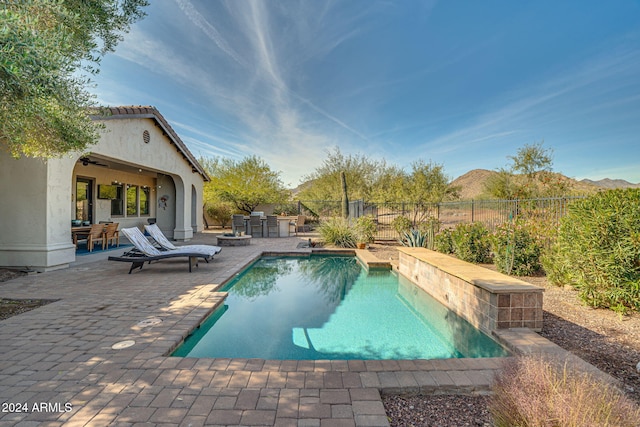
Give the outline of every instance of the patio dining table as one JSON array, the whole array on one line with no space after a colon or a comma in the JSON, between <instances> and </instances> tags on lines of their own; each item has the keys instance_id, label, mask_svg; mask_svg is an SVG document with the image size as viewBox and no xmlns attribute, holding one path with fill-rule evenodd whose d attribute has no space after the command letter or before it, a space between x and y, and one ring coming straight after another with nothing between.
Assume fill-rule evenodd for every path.
<instances>
[{"instance_id":1,"label":"patio dining table","mask_svg":"<svg viewBox=\"0 0 640 427\"><path fill-rule=\"evenodd\" d=\"M71 238L73 242L76 242L76 239L80 236L86 234L91 230L91 226L75 226L77 227L72 226L71 229Z\"/></svg>"},{"instance_id":2,"label":"patio dining table","mask_svg":"<svg viewBox=\"0 0 640 427\"><path fill-rule=\"evenodd\" d=\"M88 237L92 227L90 224L89 226L71 226L71 239L73 243L77 246L78 241ZM103 231L103 233L106 229L107 223L104 223Z\"/></svg>"}]
</instances>

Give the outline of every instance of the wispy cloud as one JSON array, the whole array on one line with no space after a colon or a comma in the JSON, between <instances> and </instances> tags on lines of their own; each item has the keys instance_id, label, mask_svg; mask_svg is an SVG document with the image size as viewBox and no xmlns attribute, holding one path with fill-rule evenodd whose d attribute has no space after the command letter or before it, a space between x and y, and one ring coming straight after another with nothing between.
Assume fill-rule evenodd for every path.
<instances>
[{"instance_id":1,"label":"wispy cloud","mask_svg":"<svg viewBox=\"0 0 640 427\"><path fill-rule=\"evenodd\" d=\"M362 153L406 166L419 157L460 165L478 161L477 167L500 166L519 145L544 139L551 147L561 142L566 153L579 141L593 141L593 146L608 138L629 146L640 101L640 56L638 32L601 39L600 45L571 50L572 58L556 58L547 65L523 72L516 62L529 63L529 53L518 51L520 45L505 38L520 37L531 46L547 51L505 22L514 17L496 9L495 32L461 18L457 9L446 2L399 2L383 0L338 1L290 0L218 0L214 2L176 0L152 3L149 18L137 23L119 46L112 61L128 72L106 81L95 91L102 102L155 104L170 120L195 153L240 158L251 153L262 157L275 169L286 171L286 181L309 174L324 159L326 147L339 146L344 153ZM536 6L537 19L544 23L551 6Z\"/></svg>"},{"instance_id":2,"label":"wispy cloud","mask_svg":"<svg viewBox=\"0 0 640 427\"><path fill-rule=\"evenodd\" d=\"M246 67L247 65L246 61L232 48L218 30L207 21L188 0L176 0L176 2L191 22L206 34L208 38L216 44L218 48L239 64Z\"/></svg>"},{"instance_id":3,"label":"wispy cloud","mask_svg":"<svg viewBox=\"0 0 640 427\"><path fill-rule=\"evenodd\" d=\"M273 7L270 3L251 0L244 2L226 2L224 14L217 15L200 13L194 5L186 0L176 0L188 20L207 37L214 42L211 49L217 49L231 58L239 67L235 72L236 78L219 82L205 70L195 69L193 64L186 66L187 61L174 60L180 57L180 52L170 61L154 60L147 55L145 61L154 61L157 66L184 82L199 86L210 95L213 109L235 117L245 128L243 137L253 139L251 150L275 164L280 164L290 170L293 166L279 159L295 155L300 164L297 169L308 171L316 163L322 150L314 147L325 147L336 142L335 136L343 131L367 142L367 137L344 120L321 107L313 100L293 89L307 61L325 56L359 31L344 24L335 26L333 33L319 32L312 18L320 15L326 19L331 15L331 3L303 3L304 10ZM234 37L227 37L220 28L219 19L233 19ZM323 33L323 41L301 46L295 42L312 40ZM139 57L142 53L139 49L133 49L129 58ZM152 51L171 50L171 46L156 47ZM226 64L208 64L213 68L224 68ZM283 21L287 27L287 32L280 29ZM304 20L294 19L304 15Z\"/></svg>"},{"instance_id":4,"label":"wispy cloud","mask_svg":"<svg viewBox=\"0 0 640 427\"><path fill-rule=\"evenodd\" d=\"M637 95L628 96L601 104L602 90L613 92L626 84L624 76L640 73L640 51L630 50L625 52L608 53L584 62L570 69L564 69L560 73L532 86L527 86L513 92L503 94L493 102L497 107L472 119L468 125L425 141L422 146L442 153L461 150L473 143L484 142L488 144L500 143L505 137L515 135L530 135L535 132L544 132L550 122L557 120L566 120L573 115L583 116L627 103L631 103L638 99ZM587 107L576 108L578 103L587 103ZM519 144L535 142L519 140ZM599 89L595 86L605 84L604 89Z\"/></svg>"}]
</instances>

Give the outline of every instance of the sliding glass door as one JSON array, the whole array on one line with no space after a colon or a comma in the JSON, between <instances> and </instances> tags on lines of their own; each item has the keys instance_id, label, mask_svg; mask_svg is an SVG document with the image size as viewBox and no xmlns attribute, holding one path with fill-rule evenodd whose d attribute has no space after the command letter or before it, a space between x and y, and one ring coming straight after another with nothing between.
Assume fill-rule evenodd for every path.
<instances>
[{"instance_id":1,"label":"sliding glass door","mask_svg":"<svg viewBox=\"0 0 640 427\"><path fill-rule=\"evenodd\" d=\"M76 206L75 219L93 223L93 180L82 178L77 178L76 183Z\"/></svg>"}]
</instances>

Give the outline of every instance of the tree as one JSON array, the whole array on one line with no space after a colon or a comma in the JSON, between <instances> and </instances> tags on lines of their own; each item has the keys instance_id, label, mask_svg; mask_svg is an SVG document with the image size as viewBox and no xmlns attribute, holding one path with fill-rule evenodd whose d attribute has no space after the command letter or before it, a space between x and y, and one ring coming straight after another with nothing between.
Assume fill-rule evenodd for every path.
<instances>
[{"instance_id":1,"label":"tree","mask_svg":"<svg viewBox=\"0 0 640 427\"><path fill-rule=\"evenodd\" d=\"M279 176L279 172L272 171L268 165L257 156L249 156L240 161L227 158L199 159L201 163L211 178L210 182L204 184L204 197L205 203L220 201L229 203L237 210L250 214L258 205L283 203L288 199L288 195Z\"/></svg>"},{"instance_id":2,"label":"tree","mask_svg":"<svg viewBox=\"0 0 640 427\"><path fill-rule=\"evenodd\" d=\"M499 168L494 175L490 175L484 185L485 192L498 199L512 200L518 198L517 189L514 174L506 168Z\"/></svg>"},{"instance_id":3,"label":"tree","mask_svg":"<svg viewBox=\"0 0 640 427\"><path fill-rule=\"evenodd\" d=\"M443 166L432 162L416 161L411 165L411 172L407 172L393 165L388 165L383 161L374 161L365 156L343 155L338 148L328 154L322 165L306 178L307 182L306 188L297 194L298 199L305 201L336 201L342 199L341 172L345 175L348 182L348 200L360 199L385 203L389 202L436 203L457 197L458 189L450 187L449 178L445 175Z\"/></svg>"},{"instance_id":4,"label":"tree","mask_svg":"<svg viewBox=\"0 0 640 427\"><path fill-rule=\"evenodd\" d=\"M521 199L541 197L556 197L564 195L571 191L571 186L568 181L552 171L553 159L553 149L543 147L543 142L527 144L519 148L516 155L506 157L512 161L510 167L498 169L497 174L490 178L485 185L485 192L493 197L503 199Z\"/></svg>"},{"instance_id":5,"label":"tree","mask_svg":"<svg viewBox=\"0 0 640 427\"><path fill-rule=\"evenodd\" d=\"M59 155L72 150L81 150L97 141L99 127L88 116L87 108L92 104L93 96L85 89L90 81L89 76L98 73L101 57L113 50L131 24L144 16L142 8L148 4L148 0L64 0L23 0L3 3L0 7L0 92L0 143L8 149L13 156L48 157Z\"/></svg>"},{"instance_id":6,"label":"tree","mask_svg":"<svg viewBox=\"0 0 640 427\"><path fill-rule=\"evenodd\" d=\"M553 149L543 147L543 141L531 144L526 144L522 147L518 149L516 156L507 156L512 162L511 171L522 173L529 178L533 179L538 172L546 171L550 172L552 170L553 160Z\"/></svg>"},{"instance_id":7,"label":"tree","mask_svg":"<svg viewBox=\"0 0 640 427\"><path fill-rule=\"evenodd\" d=\"M401 198L396 202L407 202L411 205L405 207L411 212L412 217L411 222L414 227L434 216L433 209L437 203L447 200L458 198L459 187L452 187L449 185L450 179L444 172L443 166L432 162L425 163L422 159L412 163L410 173L403 172L402 177L402 186L403 190Z\"/></svg>"},{"instance_id":8,"label":"tree","mask_svg":"<svg viewBox=\"0 0 640 427\"><path fill-rule=\"evenodd\" d=\"M320 166L311 174L304 178L310 184L297 194L300 200L326 201L336 201L342 199L342 188L340 174L344 172L348 185L348 200L370 199L377 175L382 170L386 167L385 163L371 160L365 156L355 155L344 156L337 147L327 153L327 157Z\"/></svg>"},{"instance_id":9,"label":"tree","mask_svg":"<svg viewBox=\"0 0 640 427\"><path fill-rule=\"evenodd\" d=\"M379 171L376 178L376 182L372 191L371 199L377 202L386 203L391 203L405 200L406 184L406 174L404 170L394 165L390 165Z\"/></svg>"},{"instance_id":10,"label":"tree","mask_svg":"<svg viewBox=\"0 0 640 427\"><path fill-rule=\"evenodd\" d=\"M444 172L444 166L430 162L426 163L422 160L418 160L411 165L412 169L411 173L406 175L405 180L405 188L404 201L412 202L417 204L434 203L439 203L448 199L454 199L458 197L459 188L449 186L450 179Z\"/></svg>"}]
</instances>

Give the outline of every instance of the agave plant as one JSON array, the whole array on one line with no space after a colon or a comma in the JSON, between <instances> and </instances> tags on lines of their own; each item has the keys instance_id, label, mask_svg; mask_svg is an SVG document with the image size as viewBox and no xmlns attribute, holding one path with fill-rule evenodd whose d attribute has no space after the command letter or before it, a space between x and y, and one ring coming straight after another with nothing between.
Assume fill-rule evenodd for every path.
<instances>
[{"instance_id":1,"label":"agave plant","mask_svg":"<svg viewBox=\"0 0 640 427\"><path fill-rule=\"evenodd\" d=\"M415 229L411 229L403 232L399 241L403 246L412 247L423 247L432 249L433 243L433 238L432 233L427 232L423 232L419 230Z\"/></svg>"}]
</instances>

